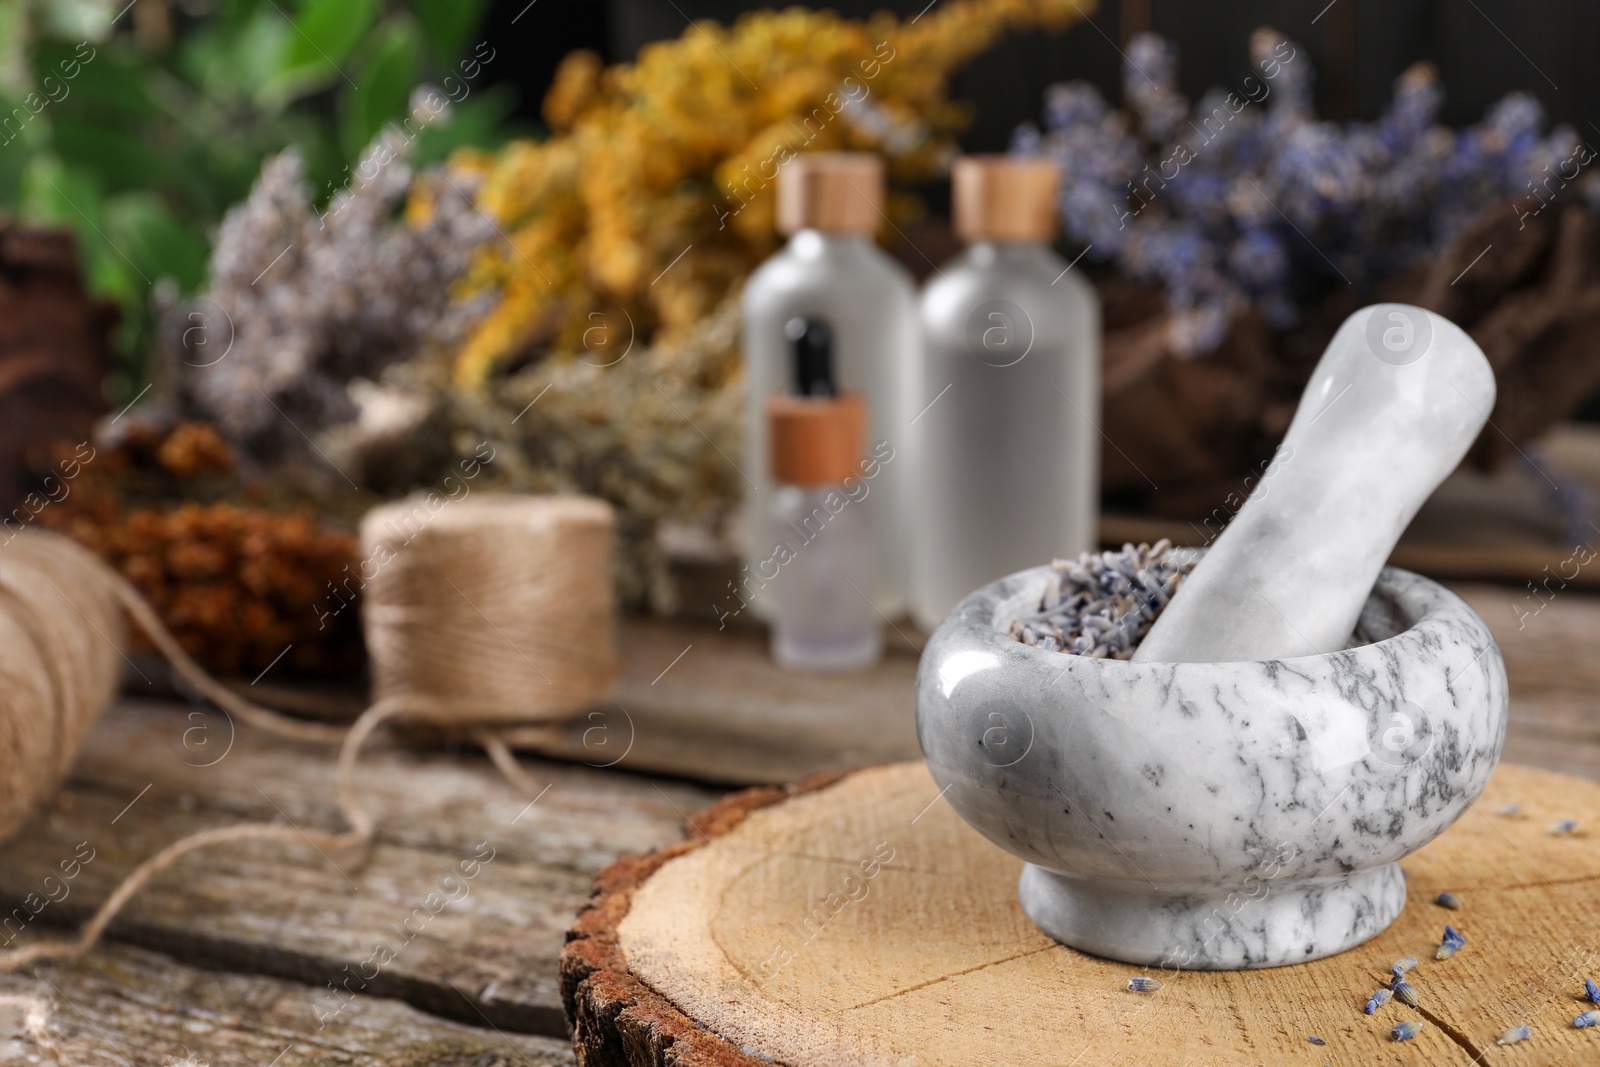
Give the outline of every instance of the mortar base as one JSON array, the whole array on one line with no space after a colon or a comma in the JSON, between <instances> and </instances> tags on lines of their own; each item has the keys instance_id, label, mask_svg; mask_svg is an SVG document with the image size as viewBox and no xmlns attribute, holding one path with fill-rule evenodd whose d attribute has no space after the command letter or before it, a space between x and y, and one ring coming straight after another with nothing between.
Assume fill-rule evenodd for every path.
<instances>
[{"instance_id":1,"label":"mortar base","mask_svg":"<svg viewBox=\"0 0 1600 1067\"><path fill-rule=\"evenodd\" d=\"M1230 970L1270 967L1309 961L1342 952L1375 937L1399 916L1406 899L1405 881L1396 862L1330 879L1291 883L1262 880L1247 886L1208 888L1184 887L1168 892L1144 883L1067 875L1027 863L1019 881L1019 898L1025 912L1042 931L1065 945L1093 955L1146 966L1175 969Z\"/></svg>"}]
</instances>

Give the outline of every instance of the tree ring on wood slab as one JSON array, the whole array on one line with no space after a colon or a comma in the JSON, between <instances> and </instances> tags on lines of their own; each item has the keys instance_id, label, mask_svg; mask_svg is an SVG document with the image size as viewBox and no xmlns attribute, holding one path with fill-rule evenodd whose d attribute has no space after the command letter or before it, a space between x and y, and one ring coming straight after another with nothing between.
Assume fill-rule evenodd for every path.
<instances>
[{"instance_id":1,"label":"tree ring on wood slab","mask_svg":"<svg viewBox=\"0 0 1600 1067\"><path fill-rule=\"evenodd\" d=\"M1410 899L1398 920L1371 942L1340 955L1293 966L1250 972L1157 971L1087 956L1048 939L1024 915L1014 890L1023 864L964 825L921 764L909 762L736 794L691 820L687 841L606 868L562 955L562 991L581 1065L907 1064L1173 1062L1219 1067L1301 1059L1313 1034L1352 1063L1383 1056L1398 1022L1416 1020L1429 1062L1463 1062L1490 1053L1507 1026L1529 1025L1554 1063L1592 1045L1592 1034L1572 1028L1592 947L1592 891L1600 866L1592 835L1600 824L1600 783L1504 764L1469 814L1406 862ZM1391 1001L1370 1017L1361 1009L1406 955L1423 961L1408 977L1421 997L1418 1009ZM1448 921L1468 942L1447 961L1433 958ZM1577 820L1578 836L1551 835L1547 827L1562 817ZM1433 902L1445 890L1462 898L1462 911L1446 911ZM1158 977L1154 992L1129 992L1130 977Z\"/></svg>"}]
</instances>

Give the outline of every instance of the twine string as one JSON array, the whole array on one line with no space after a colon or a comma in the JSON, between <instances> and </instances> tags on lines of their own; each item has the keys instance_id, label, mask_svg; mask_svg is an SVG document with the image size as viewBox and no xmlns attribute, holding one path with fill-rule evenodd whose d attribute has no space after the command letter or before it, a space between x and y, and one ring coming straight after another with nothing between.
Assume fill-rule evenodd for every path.
<instances>
[{"instance_id":1,"label":"twine string","mask_svg":"<svg viewBox=\"0 0 1600 1067\"><path fill-rule=\"evenodd\" d=\"M261 706L226 688L186 653L135 587L87 550L56 534L24 530L0 554L0 691L9 696L0 709L0 841L43 804L64 780L89 730L115 695L125 657L124 612L192 689L247 725L293 741L337 745L336 802L346 829L337 832L259 822L197 831L171 843L128 873L75 936L0 952L0 974L44 961L75 958L94 948L117 915L150 881L191 853L230 842L269 841L340 851L370 846L377 824L356 795L355 770L361 752L377 730L402 719L457 727L483 748L496 768L519 793L536 792L496 728L550 721L608 693L616 672L608 571L614 518L597 500L505 496L459 506L453 518L406 538L404 554L391 550L386 580L368 583L365 621L377 699L348 727L305 722ZM369 559L393 530L391 510L408 504L376 508L362 525ZM476 651L477 670L463 662Z\"/></svg>"}]
</instances>

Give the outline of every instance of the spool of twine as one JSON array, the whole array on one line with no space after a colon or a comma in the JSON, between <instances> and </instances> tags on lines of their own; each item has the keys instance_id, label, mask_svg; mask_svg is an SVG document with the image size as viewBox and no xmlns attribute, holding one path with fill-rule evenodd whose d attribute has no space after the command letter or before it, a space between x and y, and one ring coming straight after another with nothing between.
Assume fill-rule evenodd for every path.
<instances>
[{"instance_id":1,"label":"spool of twine","mask_svg":"<svg viewBox=\"0 0 1600 1067\"><path fill-rule=\"evenodd\" d=\"M0 695L0 839L6 839L59 788L96 718L113 698L122 666L120 651L126 643L122 613L105 576L110 570L79 545L54 536L18 536L0 552Z\"/></svg>"},{"instance_id":2,"label":"spool of twine","mask_svg":"<svg viewBox=\"0 0 1600 1067\"><path fill-rule=\"evenodd\" d=\"M572 496L528 496L507 494L450 502L438 497L412 499L374 508L362 521L363 627L372 670L374 702L437 725L536 723L560 718L612 694L618 667L611 574L615 521L611 506L596 499Z\"/></svg>"},{"instance_id":3,"label":"spool of twine","mask_svg":"<svg viewBox=\"0 0 1600 1067\"><path fill-rule=\"evenodd\" d=\"M265 823L202 830L169 845L131 871L74 938L0 953L0 972L83 953L96 943L117 913L150 879L190 852L227 842L270 840L336 851L365 846L371 841L375 822L356 799L352 774L362 746L385 721L403 719L465 729L519 789L529 786L508 748L489 727L550 720L610 693L617 672L610 567L615 518L607 504L582 498L507 496L434 508L421 526L408 503L378 508L363 523L366 630L374 664L375 701L348 729L294 720L242 699L209 675L183 651L148 604L126 580L85 549L51 532L25 530L0 549L0 841L7 838L57 792L90 730L115 695L126 656L125 616L144 632L187 684L240 721L290 739L340 745L337 769L338 805L349 829L332 833Z\"/></svg>"},{"instance_id":4,"label":"spool of twine","mask_svg":"<svg viewBox=\"0 0 1600 1067\"><path fill-rule=\"evenodd\" d=\"M52 796L66 776L92 726L115 696L126 655L125 613L145 633L193 688L240 720L295 739L343 743L339 764L339 802L350 829L342 833L309 832L308 837L318 848L343 849L369 841L373 822L354 800L349 777L361 745L388 712L376 708L347 731L288 719L236 696L201 669L167 632L150 606L125 579L81 546L52 533L25 529L0 550L0 841L8 837ZM254 823L203 831L177 841L134 869L72 941L38 944L0 954L0 971L9 971L43 959L72 957L93 946L113 917L150 878L191 851L229 841L252 840L305 841L294 828Z\"/></svg>"}]
</instances>

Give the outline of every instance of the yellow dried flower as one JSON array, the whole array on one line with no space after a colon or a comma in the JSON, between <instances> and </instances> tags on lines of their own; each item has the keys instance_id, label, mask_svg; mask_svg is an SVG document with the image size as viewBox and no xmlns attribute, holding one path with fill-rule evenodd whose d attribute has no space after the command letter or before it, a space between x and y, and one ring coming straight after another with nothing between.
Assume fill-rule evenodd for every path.
<instances>
[{"instance_id":1,"label":"yellow dried flower","mask_svg":"<svg viewBox=\"0 0 1600 1067\"><path fill-rule=\"evenodd\" d=\"M552 85L543 104L543 117L552 130L563 131L570 129L577 117L592 104L599 92L603 67L599 56L590 50L578 50L567 55L559 65Z\"/></svg>"},{"instance_id":2,"label":"yellow dried flower","mask_svg":"<svg viewBox=\"0 0 1600 1067\"><path fill-rule=\"evenodd\" d=\"M946 96L947 77L1009 29L1062 28L1093 12L1094 0L949 0L907 23L883 14L863 22L799 8L746 14L729 28L710 21L693 24L676 40L646 45L635 62L603 70L592 53L574 53L564 61L543 107L555 135L543 143L515 142L490 159L466 153L454 162L484 174L479 204L499 222L508 240L492 242L462 288L465 298L492 292L495 304L454 358L453 378L459 385L480 385L518 354L539 349L566 356L583 355L592 313L604 309L624 310L642 344L679 342L774 248L772 183L779 163L799 152L830 149L880 152L888 161L891 181L913 181L937 175L946 165L966 112Z\"/></svg>"}]
</instances>

